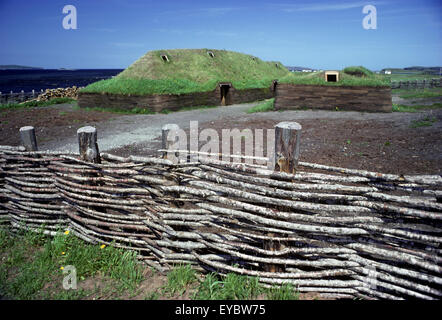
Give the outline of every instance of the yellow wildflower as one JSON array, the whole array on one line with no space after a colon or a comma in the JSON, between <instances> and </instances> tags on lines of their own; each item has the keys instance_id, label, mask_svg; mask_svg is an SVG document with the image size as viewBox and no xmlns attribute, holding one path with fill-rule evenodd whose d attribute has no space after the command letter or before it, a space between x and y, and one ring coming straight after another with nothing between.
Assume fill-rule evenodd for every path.
<instances>
[{"instance_id":1,"label":"yellow wildflower","mask_svg":"<svg viewBox=\"0 0 442 320\"><path fill-rule=\"evenodd\" d=\"M62 267L60 267L61 270L65 270L64 269L63 265Z\"/></svg>"},{"instance_id":2,"label":"yellow wildflower","mask_svg":"<svg viewBox=\"0 0 442 320\"><path fill-rule=\"evenodd\" d=\"M69 230L67 230L63 233L67 235L69 234Z\"/></svg>"},{"instance_id":3,"label":"yellow wildflower","mask_svg":"<svg viewBox=\"0 0 442 320\"><path fill-rule=\"evenodd\" d=\"M101 249L105 248L105 245L104 244L100 246Z\"/></svg>"},{"instance_id":4,"label":"yellow wildflower","mask_svg":"<svg viewBox=\"0 0 442 320\"><path fill-rule=\"evenodd\" d=\"M61 252L62 255L65 255L65 252Z\"/></svg>"}]
</instances>

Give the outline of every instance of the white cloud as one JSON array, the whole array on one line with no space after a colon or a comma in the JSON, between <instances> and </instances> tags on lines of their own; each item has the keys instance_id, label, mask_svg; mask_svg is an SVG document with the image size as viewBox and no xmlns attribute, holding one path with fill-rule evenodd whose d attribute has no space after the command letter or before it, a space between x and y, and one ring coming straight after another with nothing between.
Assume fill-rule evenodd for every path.
<instances>
[{"instance_id":1,"label":"white cloud","mask_svg":"<svg viewBox=\"0 0 442 320\"><path fill-rule=\"evenodd\" d=\"M379 2L360 1L356 2L335 3L331 4L329 3L310 5L312 4L286 5L282 10L286 12L312 11L338 11L357 8L361 8L368 4L377 5L385 4L385 2Z\"/></svg>"}]
</instances>

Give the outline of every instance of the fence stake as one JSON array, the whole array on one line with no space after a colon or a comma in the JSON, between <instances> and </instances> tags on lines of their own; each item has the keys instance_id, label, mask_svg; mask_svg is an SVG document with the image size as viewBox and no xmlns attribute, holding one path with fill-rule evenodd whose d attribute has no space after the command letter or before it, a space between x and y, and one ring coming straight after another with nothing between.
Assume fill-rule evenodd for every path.
<instances>
[{"instance_id":1,"label":"fence stake","mask_svg":"<svg viewBox=\"0 0 442 320\"><path fill-rule=\"evenodd\" d=\"M175 141L170 139L168 139L169 132L173 130L179 131L179 126L176 124L167 124L162 127L162 149L167 150L168 150L171 145L174 144ZM166 151L164 152L163 153L163 158L166 159L168 158L168 152Z\"/></svg>"},{"instance_id":2,"label":"fence stake","mask_svg":"<svg viewBox=\"0 0 442 320\"><path fill-rule=\"evenodd\" d=\"M26 127L21 127L19 131L20 135L21 145L25 147L26 151L37 151L37 143L36 139L35 130L33 126L24 126Z\"/></svg>"},{"instance_id":3,"label":"fence stake","mask_svg":"<svg viewBox=\"0 0 442 320\"><path fill-rule=\"evenodd\" d=\"M295 122L280 122L275 127L275 144L273 161L273 170L276 171L290 173L295 173L299 158L299 150L301 129L301 125ZM278 251L283 249L287 246L287 242L283 241L274 241L270 240L268 241L264 241L264 249L271 251ZM281 265L267 264L264 267L265 271L270 272L285 272L285 266ZM275 237L274 233L268 233L268 236Z\"/></svg>"},{"instance_id":4,"label":"fence stake","mask_svg":"<svg viewBox=\"0 0 442 320\"><path fill-rule=\"evenodd\" d=\"M79 145L79 150L80 156L82 160L91 162L96 163L101 163L99 151L97 143L97 131L95 127L89 126L85 126L77 130L78 141Z\"/></svg>"},{"instance_id":5,"label":"fence stake","mask_svg":"<svg viewBox=\"0 0 442 320\"><path fill-rule=\"evenodd\" d=\"M299 152L301 129L301 125L295 122L279 122L275 127L275 133L274 166L274 170L277 171L289 173L295 173L299 158Z\"/></svg>"}]
</instances>

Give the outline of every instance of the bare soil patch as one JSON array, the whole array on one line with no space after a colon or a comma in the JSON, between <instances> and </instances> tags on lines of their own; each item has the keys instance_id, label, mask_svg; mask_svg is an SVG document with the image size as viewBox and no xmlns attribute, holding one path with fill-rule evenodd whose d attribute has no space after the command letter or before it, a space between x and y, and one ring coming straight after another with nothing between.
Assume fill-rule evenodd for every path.
<instances>
[{"instance_id":1,"label":"bare soil patch","mask_svg":"<svg viewBox=\"0 0 442 320\"><path fill-rule=\"evenodd\" d=\"M74 107L74 104L62 104L54 106L12 109L0 111L0 145L17 145L20 143L19 132L20 127L27 126L33 126L36 130L37 144L51 140L63 139L66 137L76 136L77 129L83 126L89 125L93 126L100 122L106 121L117 116L111 112L88 111Z\"/></svg>"}]
</instances>

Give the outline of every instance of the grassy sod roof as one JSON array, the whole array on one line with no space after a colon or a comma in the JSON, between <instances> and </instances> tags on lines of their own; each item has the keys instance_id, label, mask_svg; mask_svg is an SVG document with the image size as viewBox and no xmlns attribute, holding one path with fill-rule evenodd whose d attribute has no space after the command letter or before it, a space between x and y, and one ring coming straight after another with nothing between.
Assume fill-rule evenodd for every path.
<instances>
[{"instance_id":1,"label":"grassy sod roof","mask_svg":"<svg viewBox=\"0 0 442 320\"><path fill-rule=\"evenodd\" d=\"M281 78L291 73L279 62L266 62L254 56L223 50L201 49L177 49L173 50L166 50L150 51L122 72L113 78L96 82L81 90L85 92L105 92L119 94L178 94L196 92L202 92L214 90L218 82L231 82L236 89L261 88L270 87L272 80ZM168 61L163 60L162 55L166 55ZM209 53L213 53L213 58Z\"/></svg>"},{"instance_id":2,"label":"grassy sod roof","mask_svg":"<svg viewBox=\"0 0 442 320\"><path fill-rule=\"evenodd\" d=\"M368 86L379 87L390 86L390 78L383 75L373 73L373 72L361 66L348 67L340 71L339 82L327 82L324 77L324 72L302 73L291 73L279 79L279 83L295 84L314 85L343 86Z\"/></svg>"}]
</instances>

